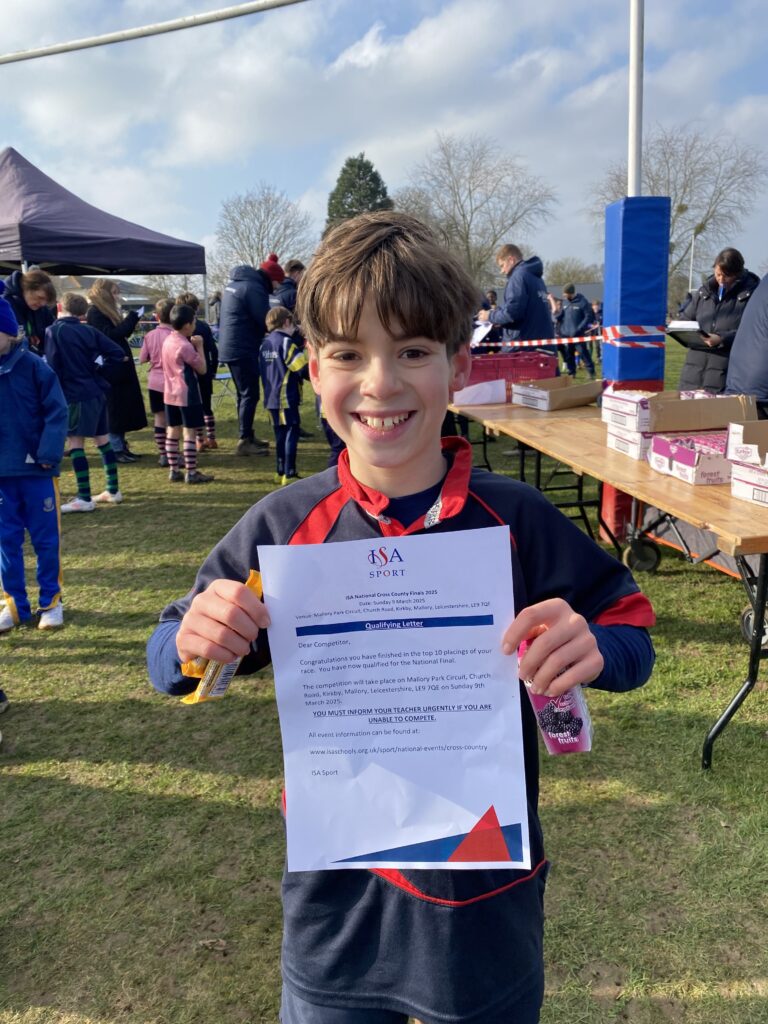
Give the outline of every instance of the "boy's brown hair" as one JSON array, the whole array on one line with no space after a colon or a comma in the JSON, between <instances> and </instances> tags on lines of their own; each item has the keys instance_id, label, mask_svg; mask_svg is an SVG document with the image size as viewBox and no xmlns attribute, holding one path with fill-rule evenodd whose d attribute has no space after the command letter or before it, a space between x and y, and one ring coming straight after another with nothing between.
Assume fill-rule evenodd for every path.
<instances>
[{"instance_id":1,"label":"boy's brown hair","mask_svg":"<svg viewBox=\"0 0 768 1024\"><path fill-rule=\"evenodd\" d=\"M176 303L172 300L167 298L158 300L155 305L155 313L159 322L168 325L170 324L170 317L171 311ZM183 303L180 298L177 303L190 305L188 303Z\"/></svg>"},{"instance_id":2,"label":"boy's brown hair","mask_svg":"<svg viewBox=\"0 0 768 1024\"><path fill-rule=\"evenodd\" d=\"M179 294L176 298L175 303L178 305L187 305L194 309L196 313L200 305L198 297L193 293L189 292L185 292Z\"/></svg>"},{"instance_id":3,"label":"boy's brown hair","mask_svg":"<svg viewBox=\"0 0 768 1024\"><path fill-rule=\"evenodd\" d=\"M269 308L266 318L266 327L268 331L273 331L282 327L288 321L293 321L293 314L286 307L280 306Z\"/></svg>"},{"instance_id":4,"label":"boy's brown hair","mask_svg":"<svg viewBox=\"0 0 768 1024\"><path fill-rule=\"evenodd\" d=\"M62 297L61 302L62 310L73 316L80 318L86 315L88 307L88 302L84 295L74 292L67 292Z\"/></svg>"},{"instance_id":5,"label":"boy's brown hair","mask_svg":"<svg viewBox=\"0 0 768 1024\"><path fill-rule=\"evenodd\" d=\"M495 257L497 261L511 257L513 257L519 261L523 260L523 254L521 250L516 244L506 243L501 246L497 251Z\"/></svg>"},{"instance_id":6,"label":"boy's brown hair","mask_svg":"<svg viewBox=\"0 0 768 1024\"><path fill-rule=\"evenodd\" d=\"M44 292L46 303L52 304L56 301L57 295L55 287L52 280L48 274L38 268L35 268L21 274L21 282L22 292Z\"/></svg>"},{"instance_id":7,"label":"boy's brown hair","mask_svg":"<svg viewBox=\"0 0 768 1024\"><path fill-rule=\"evenodd\" d=\"M374 300L378 317L387 331L395 338L423 337L446 344L449 356L470 340L473 328L473 317L482 302L479 290L459 262L440 245L430 229L416 218L396 210L363 214L342 222L328 232L298 288L296 312L305 337L316 349L331 340L352 340L356 338L363 304L368 295Z\"/></svg>"}]
</instances>

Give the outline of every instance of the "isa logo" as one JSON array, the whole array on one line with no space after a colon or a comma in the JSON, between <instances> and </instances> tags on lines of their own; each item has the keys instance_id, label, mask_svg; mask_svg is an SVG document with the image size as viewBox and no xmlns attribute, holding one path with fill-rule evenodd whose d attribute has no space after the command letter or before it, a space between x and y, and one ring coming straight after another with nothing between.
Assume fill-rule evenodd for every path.
<instances>
[{"instance_id":1,"label":"isa logo","mask_svg":"<svg viewBox=\"0 0 768 1024\"><path fill-rule=\"evenodd\" d=\"M369 572L369 578L374 578L394 576L405 576L405 569L396 567L399 563L401 566L404 561L396 547L390 550L384 545L376 549L371 549L367 557L368 563L377 568Z\"/></svg>"},{"instance_id":2,"label":"isa logo","mask_svg":"<svg viewBox=\"0 0 768 1024\"><path fill-rule=\"evenodd\" d=\"M55 507L54 503L54 499L49 496L44 498L43 503L43 512L53 512Z\"/></svg>"}]
</instances>

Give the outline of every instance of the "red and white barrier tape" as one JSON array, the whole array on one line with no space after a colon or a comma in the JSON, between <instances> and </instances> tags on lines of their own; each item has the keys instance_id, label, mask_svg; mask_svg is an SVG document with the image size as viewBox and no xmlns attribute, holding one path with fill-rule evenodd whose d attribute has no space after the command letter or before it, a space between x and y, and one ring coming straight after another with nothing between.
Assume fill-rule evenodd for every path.
<instances>
[{"instance_id":1,"label":"red and white barrier tape","mask_svg":"<svg viewBox=\"0 0 768 1024\"><path fill-rule=\"evenodd\" d=\"M530 340L516 340L502 343L500 354L522 348L539 348L543 346L574 345L580 343L599 340L606 344L616 347L644 348L653 347L664 347L666 343L662 340L629 340L645 336L652 336L657 337L665 332L665 326L629 325L616 325L602 328L602 332L600 337L594 334L576 337L564 337Z\"/></svg>"}]
</instances>

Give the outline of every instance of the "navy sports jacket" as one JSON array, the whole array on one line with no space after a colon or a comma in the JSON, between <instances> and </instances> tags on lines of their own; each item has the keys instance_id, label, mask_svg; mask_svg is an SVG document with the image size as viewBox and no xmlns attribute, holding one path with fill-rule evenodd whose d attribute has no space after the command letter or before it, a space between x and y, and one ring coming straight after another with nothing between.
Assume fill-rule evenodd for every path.
<instances>
[{"instance_id":1,"label":"navy sports jacket","mask_svg":"<svg viewBox=\"0 0 768 1024\"><path fill-rule=\"evenodd\" d=\"M486 1014L499 1013L540 978L542 969L543 895L546 862L537 811L538 789L537 727L526 696L522 704L532 870L362 870L285 873L283 883L284 930L283 981L302 998L320 1005L350 1008L382 1008L431 1020L480 1022ZM588 538L533 488L504 477L471 469L471 446L461 438L444 438L442 446L451 464L436 503L407 528L387 515L388 498L358 483L351 474L346 451L336 467L269 494L249 511L217 545L204 563L189 594L165 608L148 652L153 681L159 689L176 694L192 692L198 681L182 677L175 653L175 634L193 596L219 577L244 580L251 568L258 568L257 545L321 543L508 525L516 607L560 595L592 623L651 626L654 612L625 568ZM251 673L269 662L266 634L262 634L238 671ZM640 685L651 671L649 663L629 685Z\"/></svg>"}]
</instances>

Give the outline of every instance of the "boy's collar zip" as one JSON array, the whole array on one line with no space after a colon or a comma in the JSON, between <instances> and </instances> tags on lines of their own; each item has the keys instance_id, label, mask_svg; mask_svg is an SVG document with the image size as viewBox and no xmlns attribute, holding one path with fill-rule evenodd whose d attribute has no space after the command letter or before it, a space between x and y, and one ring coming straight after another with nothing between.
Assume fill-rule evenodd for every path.
<instances>
[{"instance_id":1,"label":"boy's collar zip","mask_svg":"<svg viewBox=\"0 0 768 1024\"><path fill-rule=\"evenodd\" d=\"M458 437L445 437L441 439L442 452L448 456L450 465L438 498L424 516L419 518L406 529L386 514L389 498L373 488L366 487L354 478L350 470L348 453L345 449L339 458L338 469L339 481L344 492L361 507L364 512L379 523L385 535L399 535L413 533L423 529L428 529L461 512L467 500L469 480L472 466L472 449L468 441Z\"/></svg>"}]
</instances>

